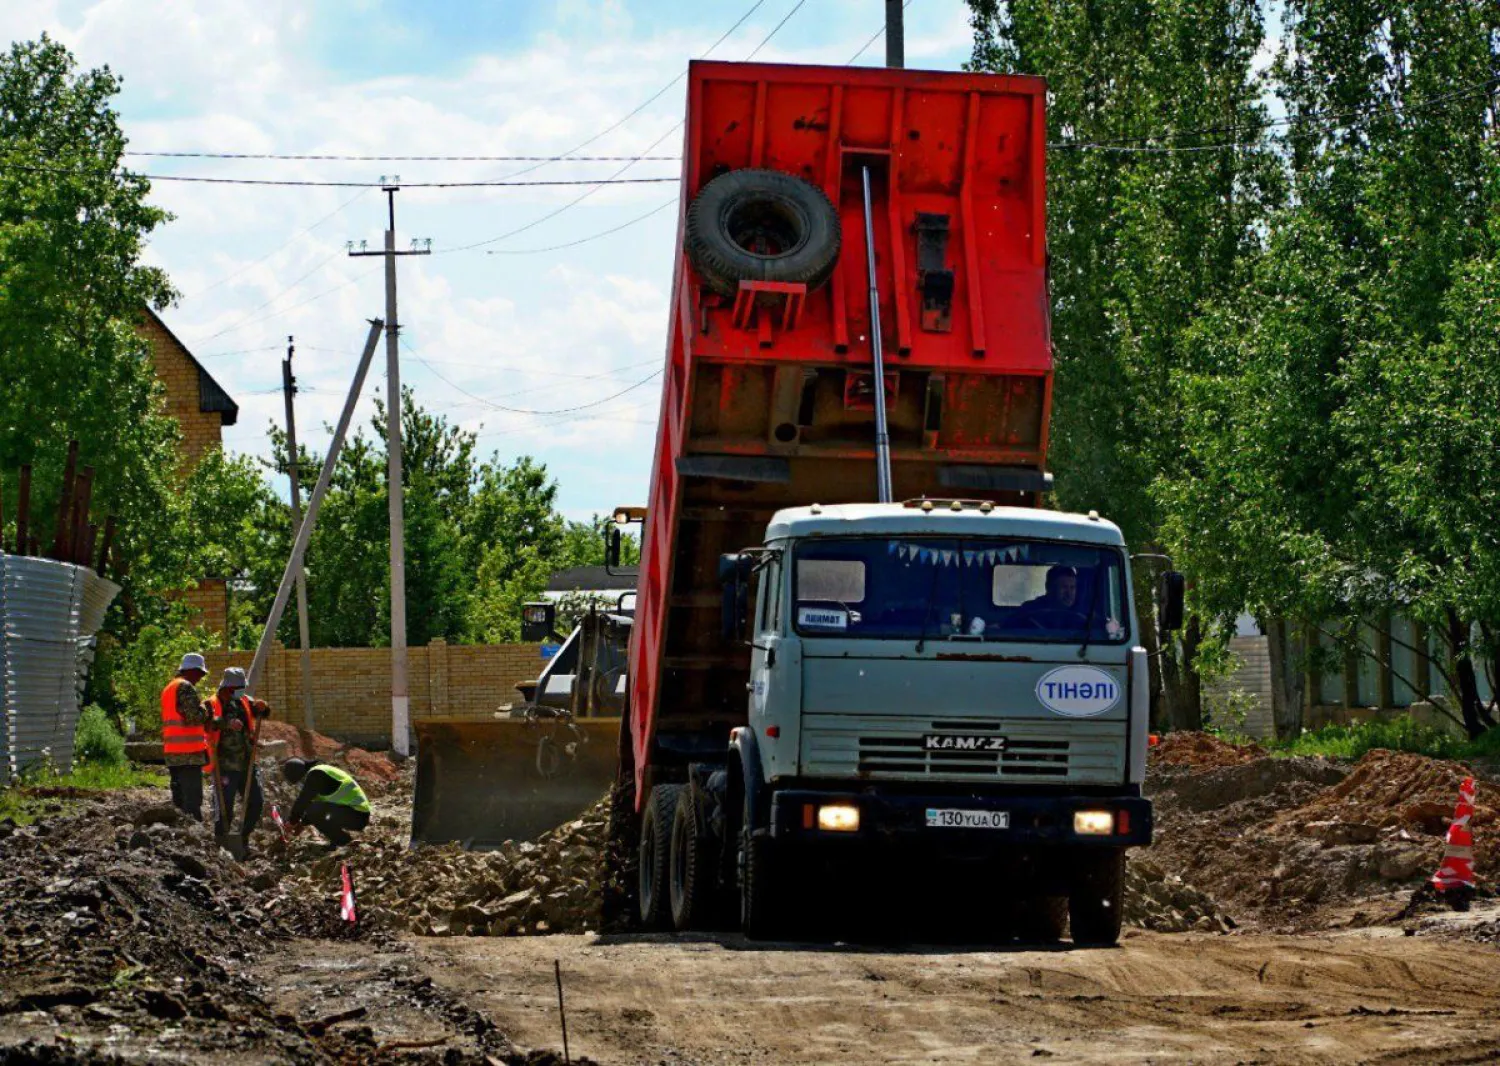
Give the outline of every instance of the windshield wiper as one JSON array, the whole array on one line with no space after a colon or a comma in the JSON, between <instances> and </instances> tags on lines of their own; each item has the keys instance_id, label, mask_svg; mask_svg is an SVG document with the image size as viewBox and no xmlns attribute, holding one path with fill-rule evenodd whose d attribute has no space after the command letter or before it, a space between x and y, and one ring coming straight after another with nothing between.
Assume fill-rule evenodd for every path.
<instances>
[{"instance_id":1,"label":"windshield wiper","mask_svg":"<svg viewBox=\"0 0 1500 1066\"><path fill-rule=\"evenodd\" d=\"M934 608L940 567L934 561L932 582L930 587L928 600L924 611L921 630L915 649L916 654L921 654L925 646L927 625Z\"/></svg>"},{"instance_id":2,"label":"windshield wiper","mask_svg":"<svg viewBox=\"0 0 1500 1066\"><path fill-rule=\"evenodd\" d=\"M1096 557L1096 563L1094 569L1094 578L1089 612L1086 618L1084 637L1077 656L1081 659L1085 658L1092 635L1092 623L1098 603L1101 582L1100 573L1103 568L1104 558L1102 549Z\"/></svg>"}]
</instances>

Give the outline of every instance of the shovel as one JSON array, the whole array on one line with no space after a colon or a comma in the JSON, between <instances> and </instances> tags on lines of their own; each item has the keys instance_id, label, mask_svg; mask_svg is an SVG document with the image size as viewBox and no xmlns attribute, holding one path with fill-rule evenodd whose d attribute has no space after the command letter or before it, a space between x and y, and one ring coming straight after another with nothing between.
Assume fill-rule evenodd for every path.
<instances>
[{"instance_id":1,"label":"shovel","mask_svg":"<svg viewBox=\"0 0 1500 1066\"><path fill-rule=\"evenodd\" d=\"M238 861L243 861L247 855L247 842L249 833L248 818L248 801L255 779L259 737L261 729L261 718L252 712L251 716L253 724L245 778L239 797L240 825L239 831L234 833L226 832L219 841L220 845Z\"/></svg>"}]
</instances>

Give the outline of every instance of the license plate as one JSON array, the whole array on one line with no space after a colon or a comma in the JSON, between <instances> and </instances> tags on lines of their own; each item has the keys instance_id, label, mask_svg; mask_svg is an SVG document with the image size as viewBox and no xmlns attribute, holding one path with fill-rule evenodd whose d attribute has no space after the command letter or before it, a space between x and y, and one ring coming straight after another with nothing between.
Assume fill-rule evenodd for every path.
<instances>
[{"instance_id":1,"label":"license plate","mask_svg":"<svg viewBox=\"0 0 1500 1066\"><path fill-rule=\"evenodd\" d=\"M926 812L926 826L941 828L1009 829L1009 814L1005 811L981 811L954 809L938 809L928 808Z\"/></svg>"}]
</instances>

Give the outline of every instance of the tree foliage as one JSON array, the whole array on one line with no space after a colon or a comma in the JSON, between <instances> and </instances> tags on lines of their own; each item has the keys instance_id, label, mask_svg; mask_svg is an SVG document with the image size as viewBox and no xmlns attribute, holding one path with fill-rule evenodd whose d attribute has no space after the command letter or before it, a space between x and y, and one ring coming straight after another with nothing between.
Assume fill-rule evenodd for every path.
<instances>
[{"instance_id":1,"label":"tree foliage","mask_svg":"<svg viewBox=\"0 0 1500 1066\"><path fill-rule=\"evenodd\" d=\"M176 495L176 426L162 414L147 344L135 333L145 307L163 308L173 294L163 272L140 262L145 241L169 216L149 203L150 183L121 169L125 138L112 105L121 83L107 68L80 72L66 48L47 37L15 44L0 56L0 367L0 500L8 517L15 514L18 467L33 467L32 513L45 521L57 512L67 441L79 440L81 461L94 468L93 511L119 515L118 553L128 567L127 589L135 598L173 586L185 569L184 502Z\"/></svg>"},{"instance_id":2,"label":"tree foliage","mask_svg":"<svg viewBox=\"0 0 1500 1066\"><path fill-rule=\"evenodd\" d=\"M1051 207L1057 358L1056 464L1064 502L1110 509L1137 541L1164 543L1191 576L1195 611L1218 632L1246 608L1273 626L1336 636L1397 609L1439 636L1447 653L1434 664L1455 694L1471 734L1493 723L1478 681L1500 673L1500 543L1494 526L1500 387L1497 242L1496 74L1500 72L1500 8L1483 0L1211 0L974 0L977 66L1047 74L1052 108ZM1262 75L1253 61L1268 11L1281 28ZM1304 638L1291 655L1275 640L1285 678L1297 677L1313 655Z\"/></svg>"}]
</instances>

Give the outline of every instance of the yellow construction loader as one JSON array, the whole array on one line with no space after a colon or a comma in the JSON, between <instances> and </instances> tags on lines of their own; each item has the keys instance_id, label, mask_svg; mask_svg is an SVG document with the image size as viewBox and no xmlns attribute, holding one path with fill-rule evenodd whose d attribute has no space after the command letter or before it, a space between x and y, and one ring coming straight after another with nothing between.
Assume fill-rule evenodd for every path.
<instances>
[{"instance_id":1,"label":"yellow construction loader","mask_svg":"<svg viewBox=\"0 0 1500 1066\"><path fill-rule=\"evenodd\" d=\"M601 798L616 779L631 616L626 612L592 609L559 647L536 680L517 685L521 700L497 710L490 721L431 719L416 722L417 766L412 824L413 844L458 843L468 850L494 849L508 840L526 841L576 817ZM553 628L555 605L538 603L522 608L528 639L539 639Z\"/></svg>"}]
</instances>

